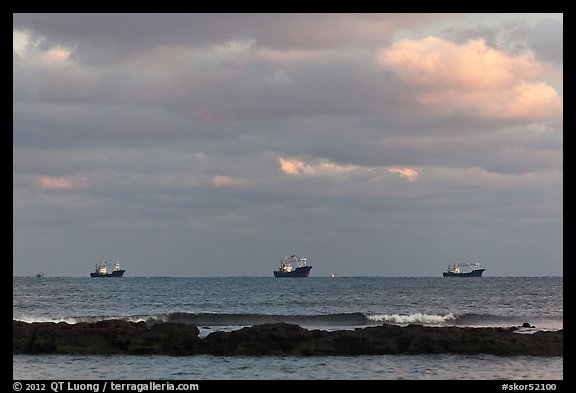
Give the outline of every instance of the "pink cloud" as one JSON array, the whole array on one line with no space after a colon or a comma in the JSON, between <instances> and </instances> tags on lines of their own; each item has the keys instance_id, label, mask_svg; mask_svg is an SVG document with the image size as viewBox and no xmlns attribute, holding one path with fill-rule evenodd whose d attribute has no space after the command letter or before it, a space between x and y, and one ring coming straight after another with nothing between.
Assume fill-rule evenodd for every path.
<instances>
[{"instance_id":1,"label":"pink cloud","mask_svg":"<svg viewBox=\"0 0 576 393\"><path fill-rule=\"evenodd\" d=\"M561 118L563 113L563 100L552 87L544 83L529 83L523 82L515 88L515 94L514 98L510 103L508 107L509 114L515 117L519 117L536 120L549 117Z\"/></svg>"},{"instance_id":2,"label":"pink cloud","mask_svg":"<svg viewBox=\"0 0 576 393\"><path fill-rule=\"evenodd\" d=\"M297 175L302 173L309 172L309 168L307 164L303 161L299 161L294 159L286 159L279 157L280 167L281 171L287 174L293 175Z\"/></svg>"},{"instance_id":3,"label":"pink cloud","mask_svg":"<svg viewBox=\"0 0 576 393\"><path fill-rule=\"evenodd\" d=\"M327 176L338 176L348 174L355 176L363 177L371 182L379 182L384 178L383 175L387 172L398 176L410 182L415 182L419 174L417 170L409 167L395 167L391 168L350 165L341 165L325 159L319 159L308 162L292 158L285 158L279 157L280 167L281 171L289 175Z\"/></svg>"},{"instance_id":4,"label":"pink cloud","mask_svg":"<svg viewBox=\"0 0 576 393\"><path fill-rule=\"evenodd\" d=\"M71 53L70 51L62 49L55 48L50 50L46 52L46 55L50 58L60 60L62 61L67 60Z\"/></svg>"},{"instance_id":5,"label":"pink cloud","mask_svg":"<svg viewBox=\"0 0 576 393\"><path fill-rule=\"evenodd\" d=\"M216 187L233 186L238 186L242 184L240 180L234 178L229 176L225 176L217 175L212 177L211 184Z\"/></svg>"},{"instance_id":6,"label":"pink cloud","mask_svg":"<svg viewBox=\"0 0 576 393\"><path fill-rule=\"evenodd\" d=\"M532 52L526 51L516 54L511 54L489 47L483 39L471 40L460 45L434 37L428 37L420 40L400 40L389 47L380 51L378 60L407 83L420 89L415 98L418 103L449 112L462 111L474 113L481 116L512 119L533 120L560 119L562 115L563 105L562 97L558 95L554 88L545 82L536 80L543 71L545 67L536 60Z\"/></svg>"},{"instance_id":7,"label":"pink cloud","mask_svg":"<svg viewBox=\"0 0 576 393\"><path fill-rule=\"evenodd\" d=\"M70 57L71 51L63 49L58 48L54 48L40 53L38 55L41 60L46 63L51 63L55 64L65 62Z\"/></svg>"},{"instance_id":8,"label":"pink cloud","mask_svg":"<svg viewBox=\"0 0 576 393\"><path fill-rule=\"evenodd\" d=\"M404 167L406 168L390 168L387 170L391 173L399 175L399 176L407 179L408 181L413 182L415 181L418 175L418 173L415 169Z\"/></svg>"},{"instance_id":9,"label":"pink cloud","mask_svg":"<svg viewBox=\"0 0 576 393\"><path fill-rule=\"evenodd\" d=\"M64 177L41 176L39 180L40 188L48 190L69 190L86 188L87 184L87 180L83 177L75 179L68 178Z\"/></svg>"},{"instance_id":10,"label":"pink cloud","mask_svg":"<svg viewBox=\"0 0 576 393\"><path fill-rule=\"evenodd\" d=\"M290 175L299 175L303 174L312 175L329 175L340 174L349 172L360 169L360 167L351 165L340 165L325 159L321 159L310 163L292 158L286 158L279 157L280 167L281 171Z\"/></svg>"},{"instance_id":11,"label":"pink cloud","mask_svg":"<svg viewBox=\"0 0 576 393\"><path fill-rule=\"evenodd\" d=\"M379 58L382 63L390 67L407 82L415 85L422 86L462 89L487 90L498 89L516 84L518 80L533 79L540 69L540 65L535 61L534 56L531 52L523 52L517 55L510 55L487 46L483 39L471 40L461 45L433 37L428 37L420 40L401 40L380 52Z\"/></svg>"}]
</instances>

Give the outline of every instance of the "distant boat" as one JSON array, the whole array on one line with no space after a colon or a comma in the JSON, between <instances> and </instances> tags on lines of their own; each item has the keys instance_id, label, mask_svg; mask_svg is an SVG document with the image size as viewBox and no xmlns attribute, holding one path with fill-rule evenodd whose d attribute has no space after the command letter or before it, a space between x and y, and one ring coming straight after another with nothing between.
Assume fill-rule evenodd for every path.
<instances>
[{"instance_id":1,"label":"distant boat","mask_svg":"<svg viewBox=\"0 0 576 393\"><path fill-rule=\"evenodd\" d=\"M44 277L45 276L44 273L37 273L35 276L35 277L40 278Z\"/></svg>"},{"instance_id":2,"label":"distant boat","mask_svg":"<svg viewBox=\"0 0 576 393\"><path fill-rule=\"evenodd\" d=\"M443 277L482 277L483 272L487 269L484 268L480 268L480 264L476 263L472 264L468 263L461 264L456 261L453 265L449 265L447 271L443 273ZM467 271L463 271L461 266L466 266L471 270Z\"/></svg>"},{"instance_id":3,"label":"distant boat","mask_svg":"<svg viewBox=\"0 0 576 393\"><path fill-rule=\"evenodd\" d=\"M114 264L114 270L108 273L108 262L102 261L98 264L97 264L94 272L90 273L90 277L123 277L125 270L120 268L120 265L118 261Z\"/></svg>"},{"instance_id":4,"label":"distant boat","mask_svg":"<svg viewBox=\"0 0 576 393\"><path fill-rule=\"evenodd\" d=\"M279 269L273 272L275 277L285 277L304 278L308 277L312 266L307 265L307 258L299 258L295 255L288 257L284 257L281 261Z\"/></svg>"}]
</instances>

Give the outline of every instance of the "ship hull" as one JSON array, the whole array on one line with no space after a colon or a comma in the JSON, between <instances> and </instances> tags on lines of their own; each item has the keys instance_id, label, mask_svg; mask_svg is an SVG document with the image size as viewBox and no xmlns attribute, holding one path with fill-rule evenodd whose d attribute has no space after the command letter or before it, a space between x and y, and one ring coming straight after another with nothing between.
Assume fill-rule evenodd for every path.
<instances>
[{"instance_id":1,"label":"ship hull","mask_svg":"<svg viewBox=\"0 0 576 393\"><path fill-rule=\"evenodd\" d=\"M90 277L123 277L125 270L117 270L107 274L102 274L95 272L90 273Z\"/></svg>"},{"instance_id":2,"label":"ship hull","mask_svg":"<svg viewBox=\"0 0 576 393\"><path fill-rule=\"evenodd\" d=\"M486 269L477 269L470 272L462 273L447 272L443 272L443 276L446 277L482 277L482 275L485 270Z\"/></svg>"},{"instance_id":3,"label":"ship hull","mask_svg":"<svg viewBox=\"0 0 576 393\"><path fill-rule=\"evenodd\" d=\"M277 270L273 272L275 277L288 278L305 278L309 276L310 271L312 267L310 266L302 266L304 267L299 267L292 271L288 272L284 272Z\"/></svg>"}]
</instances>

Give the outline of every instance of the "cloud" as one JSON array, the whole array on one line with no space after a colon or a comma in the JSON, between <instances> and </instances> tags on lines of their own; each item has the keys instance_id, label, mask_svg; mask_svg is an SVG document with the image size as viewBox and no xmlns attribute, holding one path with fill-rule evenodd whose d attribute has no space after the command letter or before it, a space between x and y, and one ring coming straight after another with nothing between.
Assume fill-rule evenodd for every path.
<instances>
[{"instance_id":1,"label":"cloud","mask_svg":"<svg viewBox=\"0 0 576 393\"><path fill-rule=\"evenodd\" d=\"M470 40L460 45L434 37L428 37L420 40L405 39L396 42L388 48L381 50L379 57L381 62L388 66L408 83L420 86L460 89L487 90L499 89L513 86L519 80L531 79L537 74L539 66L535 61L532 53L526 52L512 56L488 47L483 39Z\"/></svg>"},{"instance_id":2,"label":"cloud","mask_svg":"<svg viewBox=\"0 0 576 393\"><path fill-rule=\"evenodd\" d=\"M436 37L428 37L423 39L415 40L406 39L398 41L389 47L381 50L378 57L380 62L408 84L419 88L415 98L418 103L435 107L446 112L463 111L475 115L495 118L525 120L544 120L561 118L563 106L562 99L551 85L537 79L543 68L530 51L526 51L516 54L511 54L489 47L483 39L469 40L459 45Z\"/></svg>"},{"instance_id":3,"label":"cloud","mask_svg":"<svg viewBox=\"0 0 576 393\"><path fill-rule=\"evenodd\" d=\"M302 55L292 59L279 57L269 58L270 50L242 41L227 41L199 48L174 46L156 47L134 54L124 62L97 65L78 62L73 53L64 60L56 61L56 56L65 57L64 49L49 49L52 61L44 61L42 56L45 52L31 49L21 56L14 55L14 96L18 98L16 105L30 101L66 104L79 109L79 104L96 104L95 111L107 111L113 108L101 108L100 105L126 105L130 111L143 107L145 112L164 110L188 119L196 119L206 123L224 120L270 118L316 115L327 113L368 112L377 107L374 98L377 92L377 83L367 83L373 75L359 72L350 77L350 69L363 68L372 53L366 50L352 55L345 50L297 51ZM343 89L350 94L339 94ZM287 54L296 52L288 49Z\"/></svg>"},{"instance_id":4,"label":"cloud","mask_svg":"<svg viewBox=\"0 0 576 393\"><path fill-rule=\"evenodd\" d=\"M563 140L562 66L558 62L560 25L537 24L544 16L352 14L15 14L13 48L13 168L14 274L26 274L26 263L61 263L54 274L85 275L86 270L74 262L107 246L123 259L139 261L138 275L262 275L271 257L288 244L336 264L364 255L353 274L438 274L417 261L445 260L444 252L456 243L465 256L481 230L505 244L501 247L485 239L479 247L497 260L514 245L515 256L504 260L534 265L529 274L541 271L541 254L561 267ZM513 41L506 41L513 30L502 23L513 18L530 19ZM257 264L248 269L228 264L243 252L252 255ZM172 258L157 271L157 262L168 250ZM445 26L465 26L466 30L441 33ZM399 263L372 263L382 254ZM404 248L406 238L419 239L417 247ZM39 246L47 235L53 239L50 247ZM535 43L540 27L547 29L539 43Z\"/></svg>"},{"instance_id":5,"label":"cloud","mask_svg":"<svg viewBox=\"0 0 576 393\"><path fill-rule=\"evenodd\" d=\"M538 189L554 192L559 191L562 180L562 173L560 169L540 170L518 174L514 173L500 173L491 171L478 167L461 167L457 168L435 167L427 169L427 177L431 182L435 182L438 186L453 190L460 188L468 190L465 192L474 192L481 191L486 194L498 189L501 192L510 191L510 196L516 195L513 192L520 192L534 194ZM556 209L558 206L550 207Z\"/></svg>"},{"instance_id":6,"label":"cloud","mask_svg":"<svg viewBox=\"0 0 576 393\"><path fill-rule=\"evenodd\" d=\"M543 20L533 27L530 33L530 44L537 54L544 60L548 60L562 64L563 60L563 20L555 20L548 18Z\"/></svg>"},{"instance_id":7,"label":"cloud","mask_svg":"<svg viewBox=\"0 0 576 393\"><path fill-rule=\"evenodd\" d=\"M71 53L71 51L59 48L54 48L44 52L45 59L46 58L49 62L50 60L57 61L64 61L68 59Z\"/></svg>"},{"instance_id":8,"label":"cloud","mask_svg":"<svg viewBox=\"0 0 576 393\"><path fill-rule=\"evenodd\" d=\"M72 178L66 177L62 177L40 176L39 181L39 185L41 189L48 190L57 190L59 191L85 189L88 185L87 179L84 177L78 177Z\"/></svg>"},{"instance_id":9,"label":"cloud","mask_svg":"<svg viewBox=\"0 0 576 393\"><path fill-rule=\"evenodd\" d=\"M13 51L20 55L20 56L24 54L29 43L29 35L24 32L20 31L13 31Z\"/></svg>"},{"instance_id":10,"label":"cloud","mask_svg":"<svg viewBox=\"0 0 576 393\"><path fill-rule=\"evenodd\" d=\"M287 174L292 175L296 175L307 172L310 172L310 169L306 169L309 167L304 161L300 161L293 159L286 159L279 157L278 159L280 163L280 167L281 171Z\"/></svg>"},{"instance_id":11,"label":"cloud","mask_svg":"<svg viewBox=\"0 0 576 393\"><path fill-rule=\"evenodd\" d=\"M406 179L411 182L414 182L418 176L418 172L414 169L410 168L390 168L387 170L391 173L396 174Z\"/></svg>"},{"instance_id":12,"label":"cloud","mask_svg":"<svg viewBox=\"0 0 576 393\"><path fill-rule=\"evenodd\" d=\"M363 183L367 188L372 188L368 193L374 193L374 185L381 185L386 183L390 178L390 174L397 176L411 182L415 182L419 174L415 168L403 167L371 166L344 165L333 162L324 158L306 161L293 158L286 158L278 157L280 164L280 170L284 173L295 177L303 175L310 176L338 178L342 175L347 175L346 179L354 183ZM363 194L359 190L358 195Z\"/></svg>"},{"instance_id":13,"label":"cloud","mask_svg":"<svg viewBox=\"0 0 576 393\"><path fill-rule=\"evenodd\" d=\"M238 186L242 184L243 183L239 180L235 178L228 176L217 175L212 177L211 184L216 187L234 186Z\"/></svg>"},{"instance_id":14,"label":"cloud","mask_svg":"<svg viewBox=\"0 0 576 393\"><path fill-rule=\"evenodd\" d=\"M562 65L563 61L563 18L562 14L557 14L552 17L546 17L534 24L530 24L518 17L504 26L505 35L508 41L517 42L520 47L532 49L540 60Z\"/></svg>"},{"instance_id":15,"label":"cloud","mask_svg":"<svg viewBox=\"0 0 576 393\"><path fill-rule=\"evenodd\" d=\"M342 174L361 169L360 167L352 165L340 165L325 159L316 160L316 162L310 163L292 158L286 158L278 157L280 164L280 169L283 173L291 175L335 175Z\"/></svg>"},{"instance_id":16,"label":"cloud","mask_svg":"<svg viewBox=\"0 0 576 393\"><path fill-rule=\"evenodd\" d=\"M293 81L287 73L283 70L276 70L270 76L266 76L265 79L271 86L278 87L287 87L293 84Z\"/></svg>"},{"instance_id":17,"label":"cloud","mask_svg":"<svg viewBox=\"0 0 576 393\"><path fill-rule=\"evenodd\" d=\"M543 82L533 83L522 82L515 87L513 98L507 108L507 112L511 117L518 118L537 120L552 118L556 118L561 119L563 112L563 101L554 88Z\"/></svg>"},{"instance_id":18,"label":"cloud","mask_svg":"<svg viewBox=\"0 0 576 393\"><path fill-rule=\"evenodd\" d=\"M46 49L55 44L76 45L76 58L93 63L103 63L123 61L137 53L163 46L178 46L199 47L227 41L245 42L254 41L258 46L275 49L291 50L347 47L362 44L378 45L390 38L399 27L406 28L431 20L446 19L448 15L439 14L391 13L339 13L254 14L248 13L233 14L217 13L171 13L92 14L54 13L50 14L14 13L13 18L13 30L30 32L33 39Z\"/></svg>"}]
</instances>

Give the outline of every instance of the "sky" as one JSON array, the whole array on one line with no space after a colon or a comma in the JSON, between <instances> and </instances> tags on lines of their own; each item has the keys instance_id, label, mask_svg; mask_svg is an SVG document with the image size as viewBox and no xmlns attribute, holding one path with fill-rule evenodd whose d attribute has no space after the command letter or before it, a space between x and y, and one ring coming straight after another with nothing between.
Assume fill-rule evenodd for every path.
<instances>
[{"instance_id":1,"label":"sky","mask_svg":"<svg viewBox=\"0 0 576 393\"><path fill-rule=\"evenodd\" d=\"M31 14L13 14L13 275L26 277L41 272L48 276L87 277L100 260L119 260L128 276L271 276L284 255L307 256L312 276L440 276L453 261L481 263L486 276L563 276L563 14Z\"/></svg>"}]
</instances>

